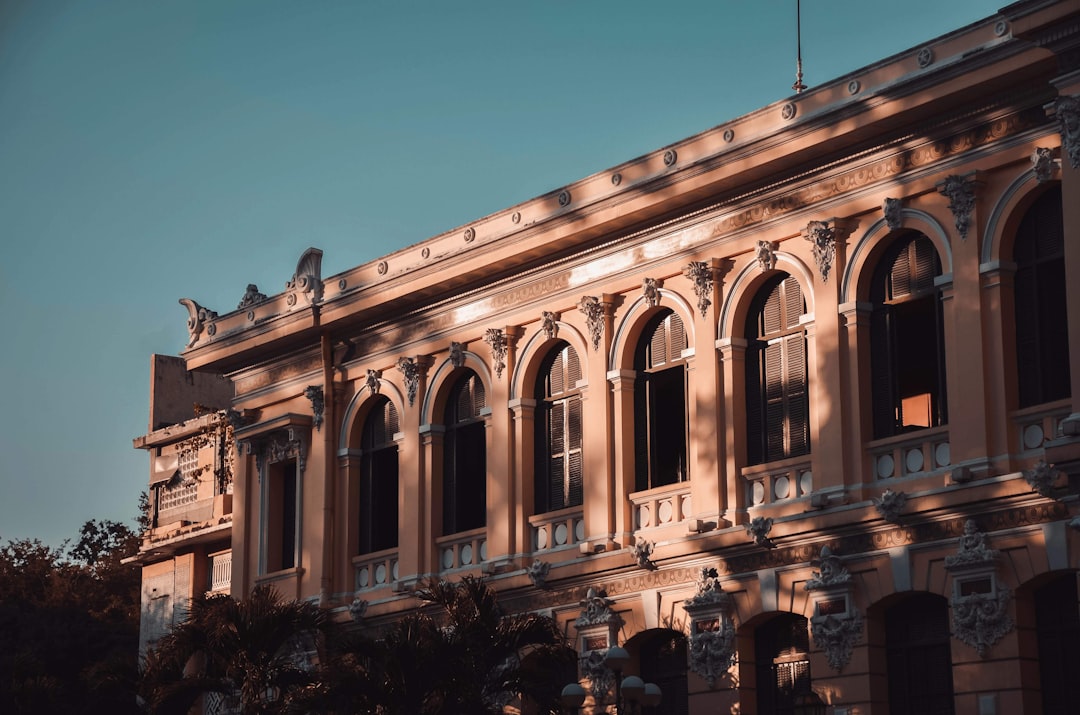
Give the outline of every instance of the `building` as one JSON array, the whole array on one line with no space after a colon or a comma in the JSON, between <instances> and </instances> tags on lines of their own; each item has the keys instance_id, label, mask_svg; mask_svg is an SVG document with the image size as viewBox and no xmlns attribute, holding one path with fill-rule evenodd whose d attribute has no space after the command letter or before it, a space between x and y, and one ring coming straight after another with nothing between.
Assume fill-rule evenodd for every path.
<instances>
[{"instance_id":1,"label":"building","mask_svg":"<svg viewBox=\"0 0 1080 715\"><path fill-rule=\"evenodd\" d=\"M1080 271L1080 1L1027 0L975 24L662 149L338 275L322 276L320 250L306 250L282 293L266 296L250 285L237 310L219 314L188 299L190 342L181 355L189 374L227 377L229 409L153 431L139 443L161 461L177 453L179 475L157 483L158 523L144 547L145 583L171 576L175 595L211 587L211 564L231 557L231 593L241 595L264 582L374 627L415 606L409 591L424 578L486 574L508 608L552 612L582 654L582 681L605 682L598 656L617 642L630 652L629 671L662 685L664 713L791 713L794 699L811 690L835 715L1062 713L1070 711L1069 676L1077 671L1080 437L1080 290L1065 277ZM185 439L225 427L237 445L229 489L198 482L199 513L181 518L162 506L184 479ZM181 587L181 559L194 575Z\"/></svg>"}]
</instances>

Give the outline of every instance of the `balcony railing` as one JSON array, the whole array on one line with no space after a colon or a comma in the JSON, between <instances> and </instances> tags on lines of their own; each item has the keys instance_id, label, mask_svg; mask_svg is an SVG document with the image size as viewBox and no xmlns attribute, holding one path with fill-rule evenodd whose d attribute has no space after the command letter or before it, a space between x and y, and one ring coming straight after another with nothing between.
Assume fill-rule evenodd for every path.
<instances>
[{"instance_id":1,"label":"balcony railing","mask_svg":"<svg viewBox=\"0 0 1080 715\"><path fill-rule=\"evenodd\" d=\"M214 594L221 593L229 593L231 587L232 565L232 558L231 550L209 555L209 592Z\"/></svg>"},{"instance_id":2,"label":"balcony railing","mask_svg":"<svg viewBox=\"0 0 1080 715\"><path fill-rule=\"evenodd\" d=\"M813 479L809 454L744 468L741 473L745 484L747 505L753 507L781 502L809 495L813 488Z\"/></svg>"},{"instance_id":3,"label":"balcony railing","mask_svg":"<svg viewBox=\"0 0 1080 715\"><path fill-rule=\"evenodd\" d=\"M398 552L395 548L358 556L353 558L355 573L355 590L360 590L383 587L389 585L398 578Z\"/></svg>"},{"instance_id":4,"label":"balcony railing","mask_svg":"<svg viewBox=\"0 0 1080 715\"><path fill-rule=\"evenodd\" d=\"M1067 399L1015 411L1011 414L1011 418L1017 428L1016 432L1018 443L1016 447L1018 452L1023 453L1041 449L1046 441L1057 438L1061 435L1061 424L1070 413L1070 401Z\"/></svg>"},{"instance_id":5,"label":"balcony railing","mask_svg":"<svg viewBox=\"0 0 1080 715\"><path fill-rule=\"evenodd\" d=\"M951 463L948 427L937 427L873 441L868 444L868 450L871 457L875 478L881 480L927 473L947 468Z\"/></svg>"},{"instance_id":6,"label":"balcony railing","mask_svg":"<svg viewBox=\"0 0 1080 715\"><path fill-rule=\"evenodd\" d=\"M437 551L439 558L439 569L444 571L477 566L487 560L486 528L482 528L458 533L436 539Z\"/></svg>"},{"instance_id":7,"label":"balcony railing","mask_svg":"<svg viewBox=\"0 0 1080 715\"><path fill-rule=\"evenodd\" d=\"M584 526L583 511L579 506L529 517L532 534L532 545L535 552L554 550L572 546L584 540Z\"/></svg>"},{"instance_id":8,"label":"balcony railing","mask_svg":"<svg viewBox=\"0 0 1080 715\"><path fill-rule=\"evenodd\" d=\"M689 518L692 513L689 482L680 482L629 495L633 510L634 529L640 530L667 526L681 522Z\"/></svg>"}]
</instances>

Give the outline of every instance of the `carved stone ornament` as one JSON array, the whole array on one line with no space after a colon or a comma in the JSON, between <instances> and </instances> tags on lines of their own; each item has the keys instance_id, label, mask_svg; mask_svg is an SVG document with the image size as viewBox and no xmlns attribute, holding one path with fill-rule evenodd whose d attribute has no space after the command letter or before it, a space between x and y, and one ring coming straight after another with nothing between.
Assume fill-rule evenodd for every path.
<instances>
[{"instance_id":1,"label":"carved stone ornament","mask_svg":"<svg viewBox=\"0 0 1080 715\"><path fill-rule=\"evenodd\" d=\"M698 589L695 595L684 603L683 607L692 620L688 645L689 668L706 680L710 688L732 667L736 656L735 626L732 616L732 603L729 594L724 592L718 578L716 568L703 567L697 581Z\"/></svg>"},{"instance_id":2,"label":"carved stone ornament","mask_svg":"<svg viewBox=\"0 0 1080 715\"><path fill-rule=\"evenodd\" d=\"M861 636L863 621L861 614L856 611L850 614L841 614L815 615L810 619L813 638L815 646L825 651L829 665L833 670L840 671L850 662L853 648Z\"/></svg>"},{"instance_id":3,"label":"carved stone ornament","mask_svg":"<svg viewBox=\"0 0 1080 715\"><path fill-rule=\"evenodd\" d=\"M907 494L899 491L895 492L887 488L879 497L873 498L873 503L879 514L884 520L890 523L899 523L900 516L906 506L907 500Z\"/></svg>"},{"instance_id":4,"label":"carved stone ornament","mask_svg":"<svg viewBox=\"0 0 1080 715\"><path fill-rule=\"evenodd\" d=\"M753 518L745 527L746 532L751 536L756 545L771 549L777 547L768 535L773 525L773 520L769 517L762 517L758 516Z\"/></svg>"},{"instance_id":5,"label":"carved stone ornament","mask_svg":"<svg viewBox=\"0 0 1080 715\"><path fill-rule=\"evenodd\" d=\"M317 431L321 430L321 426L323 422L325 405L324 398L324 391L322 386L307 386L304 392L304 396L311 402L313 414L313 423Z\"/></svg>"},{"instance_id":6,"label":"carved stone ornament","mask_svg":"<svg viewBox=\"0 0 1080 715\"><path fill-rule=\"evenodd\" d=\"M762 272L767 272L773 270L776 264L776 255L777 243L763 240L758 240L755 252L755 258Z\"/></svg>"},{"instance_id":7,"label":"carved stone ornament","mask_svg":"<svg viewBox=\"0 0 1080 715\"><path fill-rule=\"evenodd\" d=\"M843 565L841 559L826 545L822 547L820 558L818 561L819 571L814 572L812 578L807 581L804 586L805 590L810 591L818 590L827 587L847 584L851 583L851 575Z\"/></svg>"},{"instance_id":8,"label":"carved stone ornament","mask_svg":"<svg viewBox=\"0 0 1080 715\"><path fill-rule=\"evenodd\" d=\"M1033 168L1036 178L1039 183L1044 183L1052 179L1057 167L1053 157L1053 149L1042 147L1036 147L1031 157Z\"/></svg>"},{"instance_id":9,"label":"carved stone ornament","mask_svg":"<svg viewBox=\"0 0 1080 715\"><path fill-rule=\"evenodd\" d=\"M586 316L586 323L594 351L599 349L604 327L604 313L603 306L600 302L599 298L595 296L583 296L579 304L579 310Z\"/></svg>"},{"instance_id":10,"label":"carved stone ornament","mask_svg":"<svg viewBox=\"0 0 1080 715\"><path fill-rule=\"evenodd\" d=\"M827 282L829 274L835 261L836 249L836 235L834 230L827 222L817 221L811 221L807 226L805 238L813 244L812 253L823 282Z\"/></svg>"},{"instance_id":11,"label":"carved stone ornament","mask_svg":"<svg viewBox=\"0 0 1080 715\"><path fill-rule=\"evenodd\" d=\"M550 571L550 563L544 561L540 559L535 559L530 566L526 569L526 573L535 587L543 589L547 587L546 579Z\"/></svg>"},{"instance_id":12,"label":"carved stone ornament","mask_svg":"<svg viewBox=\"0 0 1080 715\"><path fill-rule=\"evenodd\" d=\"M945 568L953 577L953 594L951 602L953 617L953 633L958 639L976 649L981 657L985 657L992 646L1016 626L1007 612L1012 592L997 579L996 566L1001 553L988 547L986 534L980 531L973 520L967 520L964 526L964 533L959 540L959 549L957 554L945 557Z\"/></svg>"},{"instance_id":13,"label":"carved stone ornament","mask_svg":"<svg viewBox=\"0 0 1080 715\"><path fill-rule=\"evenodd\" d=\"M609 647L617 643L618 630L623 626L623 619L611 609L615 602L607 598L605 592L591 586L587 591L586 598L580 602L582 610L575 622L579 637L580 666L583 673L590 681L590 688L595 698L599 700L606 696L614 684L613 672L604 665L604 657Z\"/></svg>"},{"instance_id":14,"label":"carved stone ornament","mask_svg":"<svg viewBox=\"0 0 1080 715\"><path fill-rule=\"evenodd\" d=\"M252 306L267 300L267 296L259 291L256 284L248 284L244 294L241 299L237 307L238 310Z\"/></svg>"},{"instance_id":15,"label":"carved stone ornament","mask_svg":"<svg viewBox=\"0 0 1080 715\"><path fill-rule=\"evenodd\" d=\"M189 335L189 341L186 347L191 347L198 341L205 328L207 322L216 319L219 315L214 311L210 310L199 305L196 301L182 297L178 302L187 308L189 315L187 323L187 327Z\"/></svg>"},{"instance_id":16,"label":"carved stone ornament","mask_svg":"<svg viewBox=\"0 0 1080 715\"><path fill-rule=\"evenodd\" d=\"M397 362L397 368L402 374L405 382L408 401L410 406L414 405L418 390L420 373L419 366L414 358L406 357L400 357Z\"/></svg>"},{"instance_id":17,"label":"carved stone ornament","mask_svg":"<svg viewBox=\"0 0 1080 715\"><path fill-rule=\"evenodd\" d=\"M590 587L587 591L585 599L579 602L582 609L574 624L579 627L594 625L606 625L616 621L621 622L621 618L611 608L614 604L613 600L607 598L605 591Z\"/></svg>"},{"instance_id":18,"label":"carved stone ornament","mask_svg":"<svg viewBox=\"0 0 1080 715\"><path fill-rule=\"evenodd\" d=\"M298 262L296 270L291 280L286 283L286 290L292 292L291 301L287 301L291 305L295 304L295 296L298 294L304 297L309 305L321 301L323 293L323 282L321 278L321 261L323 253L319 248L308 248Z\"/></svg>"},{"instance_id":19,"label":"carved stone ornament","mask_svg":"<svg viewBox=\"0 0 1080 715\"><path fill-rule=\"evenodd\" d=\"M366 382L365 384L371 395L379 394L381 387L381 383L382 371L373 369L368 369L367 372Z\"/></svg>"},{"instance_id":20,"label":"carved stone ornament","mask_svg":"<svg viewBox=\"0 0 1080 715\"><path fill-rule=\"evenodd\" d=\"M950 202L948 207L953 214L956 228L962 239L966 240L971 220L971 215L975 206L975 183L969 179L956 175L949 175L938 188L939 192L948 198Z\"/></svg>"},{"instance_id":21,"label":"carved stone ornament","mask_svg":"<svg viewBox=\"0 0 1080 715\"><path fill-rule=\"evenodd\" d=\"M558 332L558 326L559 314L548 311L543 311L541 318L541 328L549 340L557 338Z\"/></svg>"},{"instance_id":22,"label":"carved stone ornament","mask_svg":"<svg viewBox=\"0 0 1080 715\"><path fill-rule=\"evenodd\" d=\"M661 298L660 293L659 284L656 279L650 278L644 278L642 284L643 297L650 308L654 308L658 306Z\"/></svg>"},{"instance_id":23,"label":"carved stone ornament","mask_svg":"<svg viewBox=\"0 0 1080 715\"><path fill-rule=\"evenodd\" d=\"M655 543L642 539L636 539L634 544L630 548L631 553L634 557L639 567L651 570L656 570L656 565L651 561L651 556L655 547Z\"/></svg>"},{"instance_id":24,"label":"carved stone ornament","mask_svg":"<svg viewBox=\"0 0 1080 715\"><path fill-rule=\"evenodd\" d=\"M507 342L505 334L501 329L493 328L486 330L484 337L484 341L490 348L497 378L501 378L503 372L505 368L505 362L507 354Z\"/></svg>"},{"instance_id":25,"label":"carved stone ornament","mask_svg":"<svg viewBox=\"0 0 1080 715\"><path fill-rule=\"evenodd\" d=\"M1069 158L1072 168L1080 170L1080 96L1061 96L1055 100L1053 110L1058 120L1063 149Z\"/></svg>"},{"instance_id":26,"label":"carved stone ornament","mask_svg":"<svg viewBox=\"0 0 1080 715\"><path fill-rule=\"evenodd\" d=\"M351 619L355 622L359 622L365 615L369 605L368 601L362 599L357 596L353 599L348 608Z\"/></svg>"},{"instance_id":27,"label":"carved stone ornament","mask_svg":"<svg viewBox=\"0 0 1080 715\"><path fill-rule=\"evenodd\" d=\"M270 434L242 442L247 453L254 453L256 460L257 470L261 480L265 464L274 464L290 459L295 459L299 473L303 473L306 466L306 448L300 430L290 427Z\"/></svg>"},{"instance_id":28,"label":"carved stone ornament","mask_svg":"<svg viewBox=\"0 0 1080 715\"><path fill-rule=\"evenodd\" d=\"M692 281L698 300L697 305L702 317L706 316L708 309L712 302L711 297L714 285L712 270L707 262L695 261L687 265L683 274Z\"/></svg>"},{"instance_id":29,"label":"carved stone ornament","mask_svg":"<svg viewBox=\"0 0 1080 715\"><path fill-rule=\"evenodd\" d=\"M449 355L450 362L455 368L459 368L463 366L465 361L465 349L463 344L459 342L451 342L450 346Z\"/></svg>"},{"instance_id":30,"label":"carved stone ornament","mask_svg":"<svg viewBox=\"0 0 1080 715\"><path fill-rule=\"evenodd\" d=\"M1041 459L1032 469L1024 470L1023 474L1025 479L1034 491L1047 498L1053 498L1054 487L1064 474L1061 470L1056 469L1055 465L1047 463Z\"/></svg>"},{"instance_id":31,"label":"carved stone ornament","mask_svg":"<svg viewBox=\"0 0 1080 715\"><path fill-rule=\"evenodd\" d=\"M901 199L895 198L886 198L883 202L883 212L886 223L890 230L896 230L902 227L903 220L902 215L903 204Z\"/></svg>"}]
</instances>

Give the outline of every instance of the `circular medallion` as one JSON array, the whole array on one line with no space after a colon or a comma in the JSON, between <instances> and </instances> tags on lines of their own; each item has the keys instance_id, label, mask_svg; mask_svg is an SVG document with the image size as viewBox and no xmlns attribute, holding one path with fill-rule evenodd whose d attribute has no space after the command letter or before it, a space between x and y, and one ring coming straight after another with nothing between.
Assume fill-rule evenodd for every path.
<instances>
[{"instance_id":1,"label":"circular medallion","mask_svg":"<svg viewBox=\"0 0 1080 715\"><path fill-rule=\"evenodd\" d=\"M520 212L514 212L511 217L511 219L512 223L516 224L520 223L521 217L521 216Z\"/></svg>"},{"instance_id":2,"label":"circular medallion","mask_svg":"<svg viewBox=\"0 0 1080 715\"><path fill-rule=\"evenodd\" d=\"M856 94L860 91L861 86L858 80L852 80L848 83L847 87L849 94L853 95Z\"/></svg>"},{"instance_id":3,"label":"circular medallion","mask_svg":"<svg viewBox=\"0 0 1080 715\"><path fill-rule=\"evenodd\" d=\"M674 149L670 149L664 152L663 158L664 164L669 167L675 164L677 160L677 153Z\"/></svg>"},{"instance_id":4,"label":"circular medallion","mask_svg":"<svg viewBox=\"0 0 1080 715\"><path fill-rule=\"evenodd\" d=\"M470 227L464 231L464 239L467 243L471 243L475 238L475 228Z\"/></svg>"},{"instance_id":5,"label":"circular medallion","mask_svg":"<svg viewBox=\"0 0 1080 715\"><path fill-rule=\"evenodd\" d=\"M723 134L723 138L725 142L729 143L733 141L735 135L734 130L729 128L725 130Z\"/></svg>"},{"instance_id":6,"label":"circular medallion","mask_svg":"<svg viewBox=\"0 0 1080 715\"><path fill-rule=\"evenodd\" d=\"M342 278L343 279L339 279L338 284L339 290L343 290L347 287L347 283L346 279Z\"/></svg>"},{"instance_id":7,"label":"circular medallion","mask_svg":"<svg viewBox=\"0 0 1080 715\"><path fill-rule=\"evenodd\" d=\"M385 275L388 270L388 263L385 261L381 261L377 267L377 272L381 275Z\"/></svg>"},{"instance_id":8,"label":"circular medallion","mask_svg":"<svg viewBox=\"0 0 1080 715\"><path fill-rule=\"evenodd\" d=\"M621 185L622 177L621 173L614 173L611 177L611 183L615 186Z\"/></svg>"},{"instance_id":9,"label":"circular medallion","mask_svg":"<svg viewBox=\"0 0 1080 715\"><path fill-rule=\"evenodd\" d=\"M563 207L567 206L571 200L571 195L568 190L564 190L559 193L558 198L559 205Z\"/></svg>"},{"instance_id":10,"label":"circular medallion","mask_svg":"<svg viewBox=\"0 0 1080 715\"><path fill-rule=\"evenodd\" d=\"M796 116L797 110L796 106L793 102L789 102L783 106L782 111L782 115L783 119L787 120L791 120Z\"/></svg>"},{"instance_id":11,"label":"circular medallion","mask_svg":"<svg viewBox=\"0 0 1080 715\"><path fill-rule=\"evenodd\" d=\"M920 50L917 55L917 61L920 68L925 68L932 64L934 59L933 52L929 47L927 47Z\"/></svg>"}]
</instances>

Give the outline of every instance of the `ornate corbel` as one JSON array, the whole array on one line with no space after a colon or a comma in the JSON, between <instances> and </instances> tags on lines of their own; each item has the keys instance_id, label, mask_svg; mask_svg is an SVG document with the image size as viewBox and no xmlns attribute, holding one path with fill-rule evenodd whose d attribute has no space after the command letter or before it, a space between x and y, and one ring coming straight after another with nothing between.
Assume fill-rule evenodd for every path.
<instances>
[{"instance_id":1,"label":"ornate corbel","mask_svg":"<svg viewBox=\"0 0 1080 715\"><path fill-rule=\"evenodd\" d=\"M581 612L574 624L578 634L581 673L590 680L590 688L595 699L602 700L614 685L614 674L604 664L604 656L608 649L618 644L617 638L619 630L623 624L623 620L612 608L614 601L608 599L604 591L589 586L585 599L580 602Z\"/></svg>"},{"instance_id":2,"label":"ornate corbel","mask_svg":"<svg viewBox=\"0 0 1080 715\"><path fill-rule=\"evenodd\" d=\"M313 423L317 431L321 430L321 424L323 423L325 403L324 398L324 391L322 386L313 385L305 387L304 396L311 402L313 414Z\"/></svg>"},{"instance_id":3,"label":"ornate corbel","mask_svg":"<svg viewBox=\"0 0 1080 715\"><path fill-rule=\"evenodd\" d=\"M713 268L705 261L693 261L684 268L684 275L691 280L698 300L697 305L702 317L706 316L708 308L712 303L712 295L714 288Z\"/></svg>"},{"instance_id":4,"label":"ornate corbel","mask_svg":"<svg viewBox=\"0 0 1080 715\"><path fill-rule=\"evenodd\" d=\"M501 378L503 372L506 366L507 348L507 341L505 333L502 329L494 328L486 329L484 336L484 342L489 346L492 355L493 365L497 378Z\"/></svg>"},{"instance_id":5,"label":"ornate corbel","mask_svg":"<svg viewBox=\"0 0 1080 715\"><path fill-rule=\"evenodd\" d=\"M863 624L862 614L854 606L854 584L850 574L844 566L841 559L826 545L821 550L820 557L816 562L819 568L803 586L810 593L813 604L813 613L810 619L811 629L815 645L825 652L829 665L833 670L840 671L850 662L853 648L861 636Z\"/></svg>"},{"instance_id":6,"label":"ornate corbel","mask_svg":"<svg viewBox=\"0 0 1080 715\"><path fill-rule=\"evenodd\" d=\"M548 311L543 311L541 317L541 329L549 339L556 339L558 334L558 322L561 316L557 313Z\"/></svg>"},{"instance_id":7,"label":"ornate corbel","mask_svg":"<svg viewBox=\"0 0 1080 715\"><path fill-rule=\"evenodd\" d=\"M894 524L899 523L901 514L906 506L907 500L907 494L901 491L894 492L890 489L886 489L879 497L873 498L874 505L880 516L886 521Z\"/></svg>"},{"instance_id":8,"label":"ornate corbel","mask_svg":"<svg viewBox=\"0 0 1080 715\"><path fill-rule=\"evenodd\" d=\"M950 200L948 207L953 214L955 226L962 239L966 240L970 225L972 213L975 207L977 182L968 177L956 175L950 175L937 187L938 191Z\"/></svg>"},{"instance_id":9,"label":"ornate corbel","mask_svg":"<svg viewBox=\"0 0 1080 715\"><path fill-rule=\"evenodd\" d=\"M1051 180L1057 169L1057 162L1055 162L1052 149L1044 147L1036 147L1031 156L1032 168L1037 180L1040 184Z\"/></svg>"},{"instance_id":10,"label":"ornate corbel","mask_svg":"<svg viewBox=\"0 0 1080 715\"><path fill-rule=\"evenodd\" d=\"M215 311L202 307L195 301L191 299L183 298L178 302L187 308L189 315L187 323L187 327L189 335L189 341L186 347L192 347L200 338L209 321L216 319L218 315ZM208 334L212 336L213 334L212 330L207 330Z\"/></svg>"},{"instance_id":11,"label":"ornate corbel","mask_svg":"<svg viewBox=\"0 0 1080 715\"><path fill-rule=\"evenodd\" d=\"M761 271L766 272L773 270L776 264L776 250L779 245L775 242L763 240L759 240L756 245L755 254L755 259Z\"/></svg>"},{"instance_id":12,"label":"ornate corbel","mask_svg":"<svg viewBox=\"0 0 1080 715\"><path fill-rule=\"evenodd\" d=\"M655 563L650 559L655 547L655 543L642 539L635 539L634 543L630 547L630 551L637 563L639 567L649 570L654 570L657 568Z\"/></svg>"},{"instance_id":13,"label":"ornate corbel","mask_svg":"<svg viewBox=\"0 0 1080 715\"><path fill-rule=\"evenodd\" d=\"M449 359L454 368L458 368L463 367L465 360L465 347L463 343L455 341L450 343L449 355Z\"/></svg>"},{"instance_id":14,"label":"ornate corbel","mask_svg":"<svg viewBox=\"0 0 1080 715\"><path fill-rule=\"evenodd\" d=\"M769 536L773 523L772 518L759 516L754 518L744 526L747 533L757 545L770 549L777 547Z\"/></svg>"},{"instance_id":15,"label":"ornate corbel","mask_svg":"<svg viewBox=\"0 0 1080 715\"><path fill-rule=\"evenodd\" d=\"M598 350L599 348L604 328L604 308L598 296L583 296L579 304L579 311L585 315L587 327L594 351Z\"/></svg>"},{"instance_id":16,"label":"ornate corbel","mask_svg":"<svg viewBox=\"0 0 1080 715\"><path fill-rule=\"evenodd\" d=\"M263 302L267 300L267 296L259 291L256 284L248 284L244 294L241 299L236 310L241 310Z\"/></svg>"},{"instance_id":17,"label":"ornate corbel","mask_svg":"<svg viewBox=\"0 0 1080 715\"><path fill-rule=\"evenodd\" d=\"M405 382L408 401L410 406L413 406L418 392L420 373L420 367L415 358L407 357L400 357L397 362L397 368L402 374Z\"/></svg>"},{"instance_id":18,"label":"ornate corbel","mask_svg":"<svg viewBox=\"0 0 1080 715\"><path fill-rule=\"evenodd\" d=\"M828 281L829 274L835 261L836 251L836 232L826 221L810 221L804 232L804 239L812 243L812 254L815 262L824 283Z\"/></svg>"},{"instance_id":19,"label":"ornate corbel","mask_svg":"<svg viewBox=\"0 0 1080 715\"><path fill-rule=\"evenodd\" d=\"M1058 121L1063 150L1069 158L1072 168L1080 170L1080 96L1059 96L1051 105L1051 113Z\"/></svg>"},{"instance_id":20,"label":"ornate corbel","mask_svg":"<svg viewBox=\"0 0 1080 715\"><path fill-rule=\"evenodd\" d=\"M716 568L703 566L699 575L696 594L684 603L683 607L690 618L690 630L688 654L689 668L705 679L711 689L717 680L730 670L734 663L736 654L735 639L736 630L732 613L733 609L730 595L723 591Z\"/></svg>"},{"instance_id":21,"label":"ornate corbel","mask_svg":"<svg viewBox=\"0 0 1080 715\"><path fill-rule=\"evenodd\" d=\"M1054 498L1054 488L1065 477L1065 473L1057 469L1055 465L1049 464L1041 458L1034 467L1023 471L1024 478L1034 491L1047 498Z\"/></svg>"},{"instance_id":22,"label":"ornate corbel","mask_svg":"<svg viewBox=\"0 0 1080 715\"><path fill-rule=\"evenodd\" d=\"M534 559L531 565L526 569L526 573L535 587L542 589L547 589L546 579L550 571L550 563L544 561L540 559Z\"/></svg>"},{"instance_id":23,"label":"ornate corbel","mask_svg":"<svg viewBox=\"0 0 1080 715\"><path fill-rule=\"evenodd\" d=\"M883 202L882 210L886 224L890 230L896 230L902 227L903 222L902 215L903 204L902 199L896 198L886 198Z\"/></svg>"},{"instance_id":24,"label":"ornate corbel","mask_svg":"<svg viewBox=\"0 0 1080 715\"><path fill-rule=\"evenodd\" d=\"M348 608L351 620L358 622L362 620L369 606L369 602L361 598L357 594L352 601Z\"/></svg>"},{"instance_id":25,"label":"ornate corbel","mask_svg":"<svg viewBox=\"0 0 1080 715\"><path fill-rule=\"evenodd\" d=\"M323 283L321 277L321 261L323 253L319 248L308 248L302 255L298 262L296 270L291 280L286 283L286 289L289 293L286 299L287 304L291 307L296 305L298 301L298 296L303 296L309 306L321 301L323 293Z\"/></svg>"},{"instance_id":26,"label":"ornate corbel","mask_svg":"<svg viewBox=\"0 0 1080 715\"><path fill-rule=\"evenodd\" d=\"M951 602L953 614L954 636L976 649L981 657L985 657L991 647L1014 628L1014 623L1008 613L1008 604L1012 592L997 579L996 568L1001 553L988 547L986 534L980 531L976 523L970 519L965 522L964 533L959 539L959 548L956 554L945 557L945 568L953 577L953 593Z\"/></svg>"},{"instance_id":27,"label":"ornate corbel","mask_svg":"<svg viewBox=\"0 0 1080 715\"><path fill-rule=\"evenodd\" d=\"M368 368L365 385L371 395L379 394L381 387L381 383L382 371Z\"/></svg>"},{"instance_id":28,"label":"ornate corbel","mask_svg":"<svg viewBox=\"0 0 1080 715\"><path fill-rule=\"evenodd\" d=\"M655 278L643 278L642 287L643 297L650 308L654 308L658 306L661 298L660 291L660 284Z\"/></svg>"}]
</instances>

